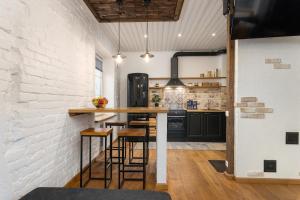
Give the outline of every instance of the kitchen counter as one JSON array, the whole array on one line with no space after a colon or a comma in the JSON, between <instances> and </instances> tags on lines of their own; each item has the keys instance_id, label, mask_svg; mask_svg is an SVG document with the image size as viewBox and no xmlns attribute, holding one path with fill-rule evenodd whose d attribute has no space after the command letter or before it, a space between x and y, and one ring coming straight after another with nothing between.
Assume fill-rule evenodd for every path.
<instances>
[{"instance_id":1,"label":"kitchen counter","mask_svg":"<svg viewBox=\"0 0 300 200\"><path fill-rule=\"evenodd\" d=\"M81 117L75 117L79 115L87 114L90 119L90 121L94 121L96 113L157 113L157 127L156 144L157 142L156 149L156 182L158 187L167 187L167 114L170 109L158 107L129 107L121 108L117 108L73 108L68 110L70 117L74 117L75 122L78 121L77 123L81 123Z\"/></svg>"},{"instance_id":2,"label":"kitchen counter","mask_svg":"<svg viewBox=\"0 0 300 200\"><path fill-rule=\"evenodd\" d=\"M72 116L84 114L99 113L167 113L168 111L168 109L167 108L157 107L125 107L123 108L120 107L116 108L77 108L69 109L69 115Z\"/></svg>"},{"instance_id":3,"label":"kitchen counter","mask_svg":"<svg viewBox=\"0 0 300 200\"><path fill-rule=\"evenodd\" d=\"M225 110L211 109L204 109L190 110L186 109L187 112L209 112L207 113L211 112L213 113L216 112L225 112Z\"/></svg>"}]
</instances>

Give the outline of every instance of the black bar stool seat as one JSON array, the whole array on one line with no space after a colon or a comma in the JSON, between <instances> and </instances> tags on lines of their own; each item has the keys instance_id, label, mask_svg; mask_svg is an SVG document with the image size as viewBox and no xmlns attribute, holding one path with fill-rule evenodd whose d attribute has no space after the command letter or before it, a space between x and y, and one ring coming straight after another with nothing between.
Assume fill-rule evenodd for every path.
<instances>
[{"instance_id":1,"label":"black bar stool seat","mask_svg":"<svg viewBox=\"0 0 300 200\"><path fill-rule=\"evenodd\" d=\"M121 129L118 133L118 143L119 151L118 149L119 162L118 167L119 179L118 186L120 190L122 186L124 182L125 181L143 181L143 189L145 189L146 185L146 158L147 160L146 151L146 144L148 140L147 137L147 132L145 129L129 128L124 128L126 129ZM125 164L126 159L125 156L125 151L120 149L127 145L125 143L132 140L138 140L143 143L142 163L137 164L133 164L129 162L128 164ZM142 173L143 177L141 178L129 178L124 176L128 173ZM131 168L141 168L139 169L129 169ZM122 176L122 181L121 179Z\"/></svg>"},{"instance_id":2,"label":"black bar stool seat","mask_svg":"<svg viewBox=\"0 0 300 200\"><path fill-rule=\"evenodd\" d=\"M112 122L105 122L105 126L106 128L110 127L111 128L115 126L116 127L120 127L125 128L127 126L127 122L123 121L114 121ZM114 156L114 154L113 154L112 159L113 159L112 164L118 164L118 160L117 162L118 156ZM112 149L113 153L114 151L116 152L118 150L118 146L114 146L114 145L113 143ZM126 145L124 149L125 151L126 152ZM126 157L126 153L125 154Z\"/></svg>"},{"instance_id":3,"label":"black bar stool seat","mask_svg":"<svg viewBox=\"0 0 300 200\"><path fill-rule=\"evenodd\" d=\"M111 182L112 178L112 135L113 129L111 128L90 128L80 132L81 138L81 142L80 163L80 188L85 187L87 183L91 180L104 180L104 188L107 188ZM100 178L96 177L92 177L91 172L92 174L92 165L91 154L92 154L91 150L91 146L92 140L91 142L92 137L95 137L104 138L104 177L100 177ZM88 136L89 140L89 164L87 168L83 171L83 165L82 167L83 161L83 138ZM84 184L82 178L84 172L89 169L89 178ZM107 145L107 141L108 135L110 140L110 145L108 149ZM108 178L107 170L109 169L110 171L110 175ZM107 156L107 151L109 151L109 156Z\"/></svg>"}]
</instances>

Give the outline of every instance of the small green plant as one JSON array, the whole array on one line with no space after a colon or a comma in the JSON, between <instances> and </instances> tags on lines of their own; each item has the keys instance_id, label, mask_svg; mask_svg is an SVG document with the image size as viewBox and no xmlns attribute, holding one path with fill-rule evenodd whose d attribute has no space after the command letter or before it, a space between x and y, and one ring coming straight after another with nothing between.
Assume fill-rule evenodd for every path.
<instances>
[{"instance_id":1,"label":"small green plant","mask_svg":"<svg viewBox=\"0 0 300 200\"><path fill-rule=\"evenodd\" d=\"M157 108L159 105L160 100L161 102L161 97L159 95L155 94L154 94L152 98L152 101L155 105Z\"/></svg>"}]
</instances>

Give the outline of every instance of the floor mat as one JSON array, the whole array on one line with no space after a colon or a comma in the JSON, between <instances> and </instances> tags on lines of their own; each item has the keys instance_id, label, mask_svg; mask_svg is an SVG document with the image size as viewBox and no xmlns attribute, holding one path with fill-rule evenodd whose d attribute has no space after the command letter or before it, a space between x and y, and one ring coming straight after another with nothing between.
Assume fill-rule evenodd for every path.
<instances>
[{"instance_id":1,"label":"floor mat","mask_svg":"<svg viewBox=\"0 0 300 200\"><path fill-rule=\"evenodd\" d=\"M225 172L227 167L226 168L225 161L226 160L209 160L210 164L213 166L216 171L220 173L224 173Z\"/></svg>"}]
</instances>

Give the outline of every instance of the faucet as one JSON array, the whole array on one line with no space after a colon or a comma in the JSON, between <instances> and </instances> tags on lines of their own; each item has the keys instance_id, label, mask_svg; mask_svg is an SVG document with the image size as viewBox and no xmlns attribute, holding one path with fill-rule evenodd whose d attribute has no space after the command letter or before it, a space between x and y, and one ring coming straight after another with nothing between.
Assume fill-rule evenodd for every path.
<instances>
[{"instance_id":1,"label":"faucet","mask_svg":"<svg viewBox=\"0 0 300 200\"><path fill-rule=\"evenodd\" d=\"M210 110L210 104L212 103L211 99L208 99L207 106L207 110Z\"/></svg>"}]
</instances>

